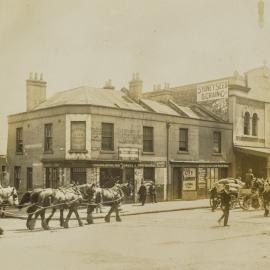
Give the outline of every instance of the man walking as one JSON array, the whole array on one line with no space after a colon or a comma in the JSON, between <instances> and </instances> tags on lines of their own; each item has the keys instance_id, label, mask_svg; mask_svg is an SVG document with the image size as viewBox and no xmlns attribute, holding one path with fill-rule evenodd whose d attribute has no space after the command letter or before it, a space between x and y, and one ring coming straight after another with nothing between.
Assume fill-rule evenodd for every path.
<instances>
[{"instance_id":1,"label":"man walking","mask_svg":"<svg viewBox=\"0 0 270 270\"><path fill-rule=\"evenodd\" d=\"M139 200L141 201L142 205L143 206L144 206L146 199L147 192L146 187L144 184L144 183L143 181L140 187L138 192L139 196Z\"/></svg>"},{"instance_id":2,"label":"man walking","mask_svg":"<svg viewBox=\"0 0 270 270\"><path fill-rule=\"evenodd\" d=\"M227 183L224 188L224 190L222 190L220 194L221 200L221 208L223 212L223 214L218 221L219 225L221 222L223 218L224 220L224 226L229 226L228 223L229 214L230 208L231 198L229 189L229 185Z\"/></svg>"},{"instance_id":3,"label":"man walking","mask_svg":"<svg viewBox=\"0 0 270 270\"><path fill-rule=\"evenodd\" d=\"M246 188L251 188L252 183L254 179L254 175L252 171L252 169L249 169L245 176L245 180Z\"/></svg>"},{"instance_id":4,"label":"man walking","mask_svg":"<svg viewBox=\"0 0 270 270\"><path fill-rule=\"evenodd\" d=\"M157 203L157 198L156 187L154 183L152 182L149 188L149 193L151 200L152 203Z\"/></svg>"}]
</instances>

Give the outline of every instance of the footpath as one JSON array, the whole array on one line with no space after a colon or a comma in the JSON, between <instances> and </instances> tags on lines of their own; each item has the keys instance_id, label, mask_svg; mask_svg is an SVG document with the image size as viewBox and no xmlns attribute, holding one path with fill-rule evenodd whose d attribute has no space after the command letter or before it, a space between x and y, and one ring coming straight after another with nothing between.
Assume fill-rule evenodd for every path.
<instances>
[{"instance_id":1,"label":"footpath","mask_svg":"<svg viewBox=\"0 0 270 270\"><path fill-rule=\"evenodd\" d=\"M209 199L200 199L202 200L183 201L181 200L177 201L173 201L153 203L146 203L143 207L140 203L126 204L122 204L120 208L120 215L123 216L138 215L156 213L168 212L188 210L201 209L205 208L209 208ZM25 208L21 210L16 209L12 208L7 208L5 214L6 217L11 217L15 218L26 219L27 217L26 209ZM95 219L100 218L104 218L110 208L103 206L102 209L102 213L97 213L94 209L93 216ZM84 219L86 216L86 209L79 209L80 216ZM59 219L59 211L57 211L52 219ZM50 208L45 212L50 213ZM75 219L73 214L71 219ZM113 212L112 216L116 215Z\"/></svg>"}]
</instances>

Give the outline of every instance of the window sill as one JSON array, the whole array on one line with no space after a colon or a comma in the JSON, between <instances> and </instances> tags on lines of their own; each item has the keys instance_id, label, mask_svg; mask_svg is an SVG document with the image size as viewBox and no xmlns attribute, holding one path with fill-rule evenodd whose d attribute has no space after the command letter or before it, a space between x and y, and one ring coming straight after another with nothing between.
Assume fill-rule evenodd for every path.
<instances>
[{"instance_id":1,"label":"window sill","mask_svg":"<svg viewBox=\"0 0 270 270\"><path fill-rule=\"evenodd\" d=\"M177 153L180 154L187 154L185 155L189 154L189 151L181 151L179 149Z\"/></svg>"},{"instance_id":2,"label":"window sill","mask_svg":"<svg viewBox=\"0 0 270 270\"><path fill-rule=\"evenodd\" d=\"M69 150L68 152L71 154L85 154L89 152L86 150Z\"/></svg>"},{"instance_id":3,"label":"window sill","mask_svg":"<svg viewBox=\"0 0 270 270\"><path fill-rule=\"evenodd\" d=\"M53 154L54 153L53 150L47 150L42 153L44 154Z\"/></svg>"},{"instance_id":4,"label":"window sill","mask_svg":"<svg viewBox=\"0 0 270 270\"><path fill-rule=\"evenodd\" d=\"M143 155L155 155L155 153L153 152L142 152Z\"/></svg>"},{"instance_id":5,"label":"window sill","mask_svg":"<svg viewBox=\"0 0 270 270\"><path fill-rule=\"evenodd\" d=\"M105 154L113 154L116 152L113 150L100 150L100 153Z\"/></svg>"},{"instance_id":6,"label":"window sill","mask_svg":"<svg viewBox=\"0 0 270 270\"><path fill-rule=\"evenodd\" d=\"M222 153L212 153L213 156L222 156Z\"/></svg>"}]
</instances>

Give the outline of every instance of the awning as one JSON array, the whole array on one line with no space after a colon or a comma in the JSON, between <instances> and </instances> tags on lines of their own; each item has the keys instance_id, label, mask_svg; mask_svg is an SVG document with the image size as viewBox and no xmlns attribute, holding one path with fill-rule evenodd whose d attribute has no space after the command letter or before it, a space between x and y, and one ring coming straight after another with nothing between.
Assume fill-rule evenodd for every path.
<instances>
[{"instance_id":1,"label":"awning","mask_svg":"<svg viewBox=\"0 0 270 270\"><path fill-rule=\"evenodd\" d=\"M260 147L256 147L240 146L234 146L234 149L237 151L247 154L256 155L254 156L268 157L270 154L270 148Z\"/></svg>"}]
</instances>

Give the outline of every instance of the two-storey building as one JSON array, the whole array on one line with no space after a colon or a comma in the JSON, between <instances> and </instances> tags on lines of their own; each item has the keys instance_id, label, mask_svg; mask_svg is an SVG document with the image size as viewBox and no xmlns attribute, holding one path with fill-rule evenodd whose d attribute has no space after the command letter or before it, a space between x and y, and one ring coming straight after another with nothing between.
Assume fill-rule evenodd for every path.
<instances>
[{"instance_id":1,"label":"two-storey building","mask_svg":"<svg viewBox=\"0 0 270 270\"><path fill-rule=\"evenodd\" d=\"M134 200L136 200L137 191L142 181L155 181L158 194L160 200L177 199L183 198L194 199L207 196L207 191L216 179L229 175L232 158L232 125L200 109L197 105L189 106L181 106L173 102L166 104L148 99L142 98L143 83L135 74L127 89L115 90L108 82L104 88L81 87L57 93L50 98L46 99L46 83L42 78L30 77L27 81L27 111L9 116L8 157L11 183L22 192L38 187L55 187L68 185L72 183L82 184L88 182L94 182L102 186L108 186L113 185L115 179L125 182L129 182L135 187Z\"/></svg>"}]
</instances>

